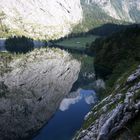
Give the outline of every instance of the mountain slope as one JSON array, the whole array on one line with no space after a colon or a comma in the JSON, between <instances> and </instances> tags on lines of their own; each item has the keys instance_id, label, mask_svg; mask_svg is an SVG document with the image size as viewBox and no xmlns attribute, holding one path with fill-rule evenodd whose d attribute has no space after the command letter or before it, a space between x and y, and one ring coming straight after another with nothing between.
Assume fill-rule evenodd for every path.
<instances>
[{"instance_id":1,"label":"mountain slope","mask_svg":"<svg viewBox=\"0 0 140 140\"><path fill-rule=\"evenodd\" d=\"M86 32L93 29L93 28L98 27L106 23L117 23L119 24L123 22L124 21L121 21L112 17L105 12L102 8L103 7L100 7L96 4L89 3L85 0L81 0L81 2L83 13L83 18L82 22L78 24L78 25L73 28L73 32L75 33L80 32Z\"/></svg>"},{"instance_id":2,"label":"mountain slope","mask_svg":"<svg viewBox=\"0 0 140 140\"><path fill-rule=\"evenodd\" d=\"M132 0L86 0L85 2L90 5L95 5L102 9L106 14L116 19L125 21L134 22L140 22L140 0L134 0L136 1Z\"/></svg>"},{"instance_id":3,"label":"mountain slope","mask_svg":"<svg viewBox=\"0 0 140 140\"><path fill-rule=\"evenodd\" d=\"M49 39L50 38L55 38L63 36L67 34L72 31L71 30L72 26L81 22L82 18L82 10L80 2L80 0L71 0L67 1L63 0L27 0L29 1L24 0L20 1L21 0L1 0L0 5L0 13L3 13L2 23L8 27L8 28L17 33L26 34L31 37L33 37L40 38L42 35L43 39L45 37Z\"/></svg>"},{"instance_id":4,"label":"mountain slope","mask_svg":"<svg viewBox=\"0 0 140 140\"><path fill-rule=\"evenodd\" d=\"M133 1L131 0L81 0L81 2L83 13L83 18L82 22L81 22L73 28L73 32L75 33L80 32L86 32L93 29L93 28L98 27L104 24L109 23L123 24L138 23L140 22L140 0Z\"/></svg>"},{"instance_id":5,"label":"mountain slope","mask_svg":"<svg viewBox=\"0 0 140 140\"><path fill-rule=\"evenodd\" d=\"M112 35L109 37L102 39L96 40L91 46L91 47L94 51L96 55L95 59L94 60L96 74L100 77L107 79L108 74L112 74L113 72L117 71L118 74L127 68L128 68L136 62L138 61L139 63L140 59L140 26L136 25L133 27L126 28L125 30L124 30ZM128 62L129 60L129 64Z\"/></svg>"}]
</instances>

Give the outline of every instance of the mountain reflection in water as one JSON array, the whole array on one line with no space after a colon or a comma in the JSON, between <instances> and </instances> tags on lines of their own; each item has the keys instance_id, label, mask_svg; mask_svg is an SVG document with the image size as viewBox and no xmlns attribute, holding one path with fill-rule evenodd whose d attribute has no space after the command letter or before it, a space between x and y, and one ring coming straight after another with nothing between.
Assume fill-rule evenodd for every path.
<instances>
[{"instance_id":1,"label":"mountain reflection in water","mask_svg":"<svg viewBox=\"0 0 140 140\"><path fill-rule=\"evenodd\" d=\"M80 128L84 120L85 115L90 111L91 107L95 104L97 100L95 91L93 90L89 90L79 89L75 92L71 92L68 96L63 99L58 110L55 114L53 118L41 129L39 133L33 140L72 140L72 138L77 130Z\"/></svg>"},{"instance_id":2,"label":"mountain reflection in water","mask_svg":"<svg viewBox=\"0 0 140 140\"><path fill-rule=\"evenodd\" d=\"M88 105L93 104L96 102L96 98L95 93L93 90L87 90L79 89L75 92L70 93L69 97L63 99L60 105L59 109L62 111L68 110L70 106L77 103L81 100L83 100L81 99L85 100L85 103L90 104Z\"/></svg>"}]
</instances>

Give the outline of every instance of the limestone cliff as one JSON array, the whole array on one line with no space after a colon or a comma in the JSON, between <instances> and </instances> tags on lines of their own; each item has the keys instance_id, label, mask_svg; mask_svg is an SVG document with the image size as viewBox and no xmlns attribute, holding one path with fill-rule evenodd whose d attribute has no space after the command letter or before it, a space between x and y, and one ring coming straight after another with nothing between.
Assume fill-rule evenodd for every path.
<instances>
[{"instance_id":1,"label":"limestone cliff","mask_svg":"<svg viewBox=\"0 0 140 140\"><path fill-rule=\"evenodd\" d=\"M63 0L21 0L1 0L0 5L0 13L3 13L2 19L2 23L4 24L10 29L18 34L23 34L36 38L44 38L51 39L61 37L71 32L73 26L74 26L81 22L82 18L82 10L80 2L80 0L67 0L69 1Z\"/></svg>"},{"instance_id":2,"label":"limestone cliff","mask_svg":"<svg viewBox=\"0 0 140 140\"><path fill-rule=\"evenodd\" d=\"M1 69L0 70L1 74L0 79L0 127L0 140L9 139L14 140L27 137L35 131L42 127L53 114L55 112L64 96L70 91L73 84L77 79L80 69L80 63L72 58L73 57L66 52L58 49L42 49L36 50L25 55L15 56L8 55L2 54L0 56L1 61L0 65Z\"/></svg>"}]
</instances>

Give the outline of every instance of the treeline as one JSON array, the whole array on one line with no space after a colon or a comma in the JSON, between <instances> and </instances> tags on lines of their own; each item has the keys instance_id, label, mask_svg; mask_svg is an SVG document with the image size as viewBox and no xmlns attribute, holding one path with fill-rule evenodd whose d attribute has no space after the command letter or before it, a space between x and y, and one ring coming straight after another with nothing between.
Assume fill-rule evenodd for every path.
<instances>
[{"instance_id":1,"label":"treeline","mask_svg":"<svg viewBox=\"0 0 140 140\"><path fill-rule=\"evenodd\" d=\"M53 40L49 40L49 42L54 43L54 44L60 42L64 40L78 37L82 37L83 36L84 37L88 35L89 35L89 33L83 32L79 33L71 33L65 36L58 39Z\"/></svg>"},{"instance_id":2,"label":"treeline","mask_svg":"<svg viewBox=\"0 0 140 140\"><path fill-rule=\"evenodd\" d=\"M60 42L64 40L78 37L83 37L81 36L85 37L89 35L94 35L104 37L109 36L117 32L127 29L128 27L132 27L131 28L136 26L136 24L124 25L118 24L108 23L103 25L102 25L98 27L92 29L87 32L71 33L65 36L66 37L61 37L60 39L54 40L50 40L51 43L56 43Z\"/></svg>"},{"instance_id":3,"label":"treeline","mask_svg":"<svg viewBox=\"0 0 140 140\"><path fill-rule=\"evenodd\" d=\"M126 24L126 25L119 24L108 23L103 25L90 30L89 32L88 30L88 34L91 34L99 36L108 36L113 34L117 32L119 32L128 28L128 27L131 28L137 26L137 24L128 24L130 25Z\"/></svg>"},{"instance_id":4,"label":"treeline","mask_svg":"<svg viewBox=\"0 0 140 140\"><path fill-rule=\"evenodd\" d=\"M23 36L19 37L20 36L16 37L18 36L12 36L14 37L9 37L7 40L6 38L5 45L6 50L12 53L26 53L34 49L34 46L33 39Z\"/></svg>"}]
</instances>

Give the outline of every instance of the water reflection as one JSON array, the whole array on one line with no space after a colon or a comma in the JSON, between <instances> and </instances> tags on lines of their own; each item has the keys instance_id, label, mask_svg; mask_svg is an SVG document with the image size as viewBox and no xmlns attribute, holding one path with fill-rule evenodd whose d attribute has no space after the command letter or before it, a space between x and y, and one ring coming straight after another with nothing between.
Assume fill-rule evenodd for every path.
<instances>
[{"instance_id":1,"label":"water reflection","mask_svg":"<svg viewBox=\"0 0 140 140\"><path fill-rule=\"evenodd\" d=\"M75 92L70 93L67 97L63 99L58 110L55 114L53 118L41 129L39 133L33 140L71 140L75 133L81 126L87 113L91 110L91 108L96 101L96 95L94 91L93 90L89 90L79 89Z\"/></svg>"},{"instance_id":2,"label":"water reflection","mask_svg":"<svg viewBox=\"0 0 140 140\"><path fill-rule=\"evenodd\" d=\"M61 103L59 108L61 111L65 111L69 109L70 106L78 102L83 99L84 99L86 103L90 105L90 104L94 104L96 102L96 98L95 93L93 90L87 90L79 89L75 92L70 93L69 97L63 99Z\"/></svg>"}]
</instances>

